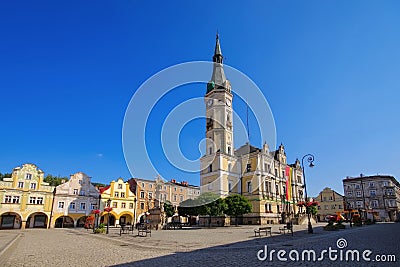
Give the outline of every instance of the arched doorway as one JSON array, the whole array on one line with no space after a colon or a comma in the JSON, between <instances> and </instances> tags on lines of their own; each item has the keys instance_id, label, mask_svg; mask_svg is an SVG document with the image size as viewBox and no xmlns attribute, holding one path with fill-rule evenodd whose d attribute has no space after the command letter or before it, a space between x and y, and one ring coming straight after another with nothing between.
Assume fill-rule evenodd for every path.
<instances>
[{"instance_id":1,"label":"arched doorway","mask_svg":"<svg viewBox=\"0 0 400 267\"><path fill-rule=\"evenodd\" d=\"M87 217L90 217L88 216L83 216L79 218L77 222L76 227L84 227Z\"/></svg>"},{"instance_id":2,"label":"arched doorway","mask_svg":"<svg viewBox=\"0 0 400 267\"><path fill-rule=\"evenodd\" d=\"M114 215L110 213L109 216L110 221L109 225L111 226L115 226L116 219ZM108 214L101 216L100 221L100 223L102 223L106 225L107 223Z\"/></svg>"},{"instance_id":3,"label":"arched doorway","mask_svg":"<svg viewBox=\"0 0 400 267\"><path fill-rule=\"evenodd\" d=\"M47 228L48 218L46 214L41 212L35 212L37 213L30 214L27 219L26 226L26 228Z\"/></svg>"},{"instance_id":4,"label":"arched doorway","mask_svg":"<svg viewBox=\"0 0 400 267\"><path fill-rule=\"evenodd\" d=\"M74 221L71 217L67 216L62 216L58 218L57 218L55 222L55 228L73 228L74 226Z\"/></svg>"},{"instance_id":5,"label":"arched doorway","mask_svg":"<svg viewBox=\"0 0 400 267\"><path fill-rule=\"evenodd\" d=\"M133 222L133 216L129 214L124 214L120 216L119 220L119 224L122 225L131 225Z\"/></svg>"},{"instance_id":6,"label":"arched doorway","mask_svg":"<svg viewBox=\"0 0 400 267\"><path fill-rule=\"evenodd\" d=\"M20 229L21 227L21 217L19 214L12 212L6 212L8 213L3 213L0 217L0 229Z\"/></svg>"}]
</instances>

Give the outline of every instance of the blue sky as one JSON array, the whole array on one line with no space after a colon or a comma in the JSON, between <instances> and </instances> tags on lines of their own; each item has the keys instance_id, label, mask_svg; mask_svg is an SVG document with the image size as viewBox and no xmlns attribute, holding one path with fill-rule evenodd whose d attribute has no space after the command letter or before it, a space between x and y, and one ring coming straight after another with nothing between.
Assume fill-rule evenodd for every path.
<instances>
[{"instance_id":1,"label":"blue sky","mask_svg":"<svg viewBox=\"0 0 400 267\"><path fill-rule=\"evenodd\" d=\"M396 1L251 1L243 5L229 1L84 1L7 1L0 5L0 93L2 101L0 143L0 172L10 172L13 168L26 162L35 163L47 173L64 176L83 170L96 181L106 183L120 176L126 178L131 176L125 163L121 141L123 118L130 99L141 84L162 69L183 62L198 60L211 60L215 42L215 32L219 30L225 62L245 73L261 88L273 112L277 133L277 142L285 145L288 158L291 162L307 153L314 153L316 168L307 170L307 186L310 195L315 195L327 185L342 193L341 179L362 174L390 174L400 178L398 161L400 128L399 122L400 72L400 3ZM194 121L184 129L180 142L189 158L197 153L197 142L204 136L204 122ZM155 125L181 97L199 97L205 93L206 87L196 85L163 101L155 118ZM198 175L181 173L167 165L163 156L155 153L162 177L198 183ZM156 174L149 172L146 178L152 179Z\"/></svg>"}]
</instances>

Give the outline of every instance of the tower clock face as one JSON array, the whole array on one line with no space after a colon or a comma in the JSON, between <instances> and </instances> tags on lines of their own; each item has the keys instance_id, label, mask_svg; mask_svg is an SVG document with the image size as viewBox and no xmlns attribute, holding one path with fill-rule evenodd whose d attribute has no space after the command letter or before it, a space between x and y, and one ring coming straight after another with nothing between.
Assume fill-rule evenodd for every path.
<instances>
[{"instance_id":1,"label":"tower clock face","mask_svg":"<svg viewBox=\"0 0 400 267\"><path fill-rule=\"evenodd\" d=\"M226 105L230 107L231 105L231 100L229 99L226 100Z\"/></svg>"},{"instance_id":2,"label":"tower clock face","mask_svg":"<svg viewBox=\"0 0 400 267\"><path fill-rule=\"evenodd\" d=\"M210 98L207 103L207 104L208 107L212 106L213 102L212 98L211 100Z\"/></svg>"}]
</instances>

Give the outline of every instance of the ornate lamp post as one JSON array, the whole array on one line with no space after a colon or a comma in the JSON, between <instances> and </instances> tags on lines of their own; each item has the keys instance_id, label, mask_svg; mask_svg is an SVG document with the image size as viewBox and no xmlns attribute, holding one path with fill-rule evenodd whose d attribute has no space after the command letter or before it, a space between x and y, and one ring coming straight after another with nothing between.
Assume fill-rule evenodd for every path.
<instances>
[{"instance_id":1,"label":"ornate lamp post","mask_svg":"<svg viewBox=\"0 0 400 267\"><path fill-rule=\"evenodd\" d=\"M307 158L307 162L309 163L309 167L311 168L314 167L314 163L313 165L314 160L314 156L311 154L307 154L304 156L303 157L301 162L302 166L303 176L304 182L305 198L306 204L308 204L309 201L307 193L306 180L304 165L304 159ZM306 205L306 211L308 219L308 233L313 233L313 230L311 222L311 215L310 210L311 206L309 205Z\"/></svg>"},{"instance_id":2,"label":"ornate lamp post","mask_svg":"<svg viewBox=\"0 0 400 267\"><path fill-rule=\"evenodd\" d=\"M106 234L109 234L109 227L110 213L112 210L111 206L110 208L111 200L112 199L108 199L107 202L107 207L103 210L108 213L107 221L107 225Z\"/></svg>"},{"instance_id":3,"label":"ornate lamp post","mask_svg":"<svg viewBox=\"0 0 400 267\"><path fill-rule=\"evenodd\" d=\"M134 217L133 228L136 224L136 211L137 199L135 196L134 203Z\"/></svg>"}]
</instances>

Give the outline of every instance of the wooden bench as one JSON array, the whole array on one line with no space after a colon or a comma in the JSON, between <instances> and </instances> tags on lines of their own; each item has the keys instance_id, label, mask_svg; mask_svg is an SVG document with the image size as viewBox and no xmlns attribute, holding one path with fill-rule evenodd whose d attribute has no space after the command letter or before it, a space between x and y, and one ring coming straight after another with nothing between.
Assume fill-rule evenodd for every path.
<instances>
[{"instance_id":1,"label":"wooden bench","mask_svg":"<svg viewBox=\"0 0 400 267\"><path fill-rule=\"evenodd\" d=\"M132 232L133 234L134 229L134 225L129 225L121 224L120 227L120 237L123 234L129 234L129 232Z\"/></svg>"},{"instance_id":2,"label":"wooden bench","mask_svg":"<svg viewBox=\"0 0 400 267\"><path fill-rule=\"evenodd\" d=\"M138 236L146 236L147 238L147 234L150 234L150 238L151 236L151 229L149 227L145 226L143 227L139 227L138 230Z\"/></svg>"},{"instance_id":3,"label":"wooden bench","mask_svg":"<svg viewBox=\"0 0 400 267\"><path fill-rule=\"evenodd\" d=\"M292 223L288 223L284 226L282 227L284 228L279 228L280 233L287 234L285 233L290 231L293 237L293 225Z\"/></svg>"},{"instance_id":4,"label":"wooden bench","mask_svg":"<svg viewBox=\"0 0 400 267\"><path fill-rule=\"evenodd\" d=\"M259 237L261 237L261 232L265 232L267 237L268 233L271 235L269 236L272 236L272 232L271 231L272 227L261 227L257 229L254 229L255 236L255 238L258 233Z\"/></svg>"}]
</instances>

